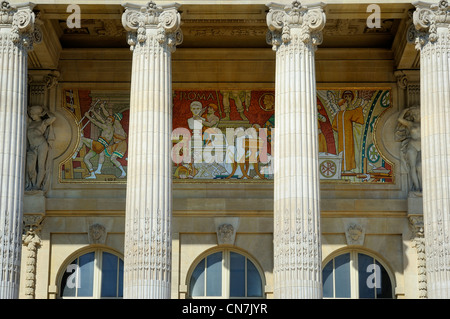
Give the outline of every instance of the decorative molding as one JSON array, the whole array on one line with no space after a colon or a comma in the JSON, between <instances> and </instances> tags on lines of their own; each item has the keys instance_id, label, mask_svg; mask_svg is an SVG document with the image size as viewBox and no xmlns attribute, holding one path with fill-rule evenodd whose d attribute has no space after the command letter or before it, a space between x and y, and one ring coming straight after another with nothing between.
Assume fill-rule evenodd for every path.
<instances>
[{"instance_id":1,"label":"decorative molding","mask_svg":"<svg viewBox=\"0 0 450 319\"><path fill-rule=\"evenodd\" d=\"M400 88L404 90L407 88L408 84L408 79L406 74L401 71L395 71L394 74L397 80L397 84L399 87Z\"/></svg>"},{"instance_id":2,"label":"decorative molding","mask_svg":"<svg viewBox=\"0 0 450 319\"><path fill-rule=\"evenodd\" d=\"M426 263L425 245L424 230L424 223L423 216L416 215L412 215L408 217L410 227L412 234L413 247L416 249L417 255L418 280L419 298L423 299L427 297L427 286Z\"/></svg>"},{"instance_id":3,"label":"decorative molding","mask_svg":"<svg viewBox=\"0 0 450 319\"><path fill-rule=\"evenodd\" d=\"M244 37L260 37L265 35L267 31L267 26L259 27L255 26L251 27L243 26L212 26L199 26L184 28L183 29L184 34L193 36L198 37L215 37L219 36Z\"/></svg>"},{"instance_id":4,"label":"decorative molding","mask_svg":"<svg viewBox=\"0 0 450 319\"><path fill-rule=\"evenodd\" d=\"M37 250L41 247L42 243L40 237L40 232L42 227L42 223L44 219L44 215L40 214L34 215L24 215L23 220L24 228L23 226L22 244L27 248L26 261L25 284L25 299L34 299L35 297L36 274L37 254Z\"/></svg>"}]
</instances>

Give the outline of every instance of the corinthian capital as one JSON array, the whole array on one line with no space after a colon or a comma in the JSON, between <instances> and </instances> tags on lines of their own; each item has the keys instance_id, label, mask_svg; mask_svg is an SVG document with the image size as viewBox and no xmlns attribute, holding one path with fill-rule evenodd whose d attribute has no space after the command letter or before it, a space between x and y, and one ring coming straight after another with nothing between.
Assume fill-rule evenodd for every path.
<instances>
[{"instance_id":1,"label":"corinthian capital","mask_svg":"<svg viewBox=\"0 0 450 319\"><path fill-rule=\"evenodd\" d=\"M417 31L416 36L416 49L420 49L424 45L429 42L433 43L437 41L442 34L443 33L439 31L444 29L446 38L445 41L450 41L450 6L447 0L442 0L437 3L428 3L419 1L414 3L416 9L413 15L413 22Z\"/></svg>"},{"instance_id":2,"label":"corinthian capital","mask_svg":"<svg viewBox=\"0 0 450 319\"><path fill-rule=\"evenodd\" d=\"M10 39L15 44L21 45L25 48L30 49L32 48L34 28L35 16L32 10L35 4L31 3L25 3L12 6L8 1L2 1L0 5L0 30L4 28L10 29L10 35L2 35L2 40Z\"/></svg>"},{"instance_id":3,"label":"corinthian capital","mask_svg":"<svg viewBox=\"0 0 450 319\"><path fill-rule=\"evenodd\" d=\"M182 34L180 28L180 16L178 9L180 5L176 3L158 6L152 1L145 6L137 5L128 3L124 4L125 11L122 16L122 23L124 27L128 32L128 42L133 50L138 43L145 43L150 37L154 37L160 44L166 44L172 49L176 48L174 47L182 42Z\"/></svg>"},{"instance_id":4,"label":"corinthian capital","mask_svg":"<svg viewBox=\"0 0 450 319\"><path fill-rule=\"evenodd\" d=\"M268 44L272 44L274 50L283 43L288 44L295 36L304 43L316 46L322 43L322 34L321 32L325 25L326 21L326 17L323 10L324 4L319 3L306 6L302 6L300 2L296 0L291 5L285 6L281 4L272 3L266 4L270 9L266 17L267 24L269 28L267 39Z\"/></svg>"}]
</instances>

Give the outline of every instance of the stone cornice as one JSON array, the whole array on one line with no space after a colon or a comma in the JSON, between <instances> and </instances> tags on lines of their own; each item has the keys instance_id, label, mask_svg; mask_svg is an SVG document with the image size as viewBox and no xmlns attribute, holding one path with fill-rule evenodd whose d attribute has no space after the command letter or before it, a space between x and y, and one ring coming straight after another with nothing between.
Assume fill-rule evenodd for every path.
<instances>
[{"instance_id":1,"label":"stone cornice","mask_svg":"<svg viewBox=\"0 0 450 319\"><path fill-rule=\"evenodd\" d=\"M149 36L155 36L157 41L161 44L166 44L170 49L174 50L176 45L180 44L182 41L182 34L180 28L180 13L178 12L179 4L175 3L158 6L153 2L149 2L146 6L142 6L128 3L124 4L125 11L122 16L122 23L124 27L128 32L128 43L132 50L139 43L144 43L148 40ZM155 32L147 32L147 30L152 30Z\"/></svg>"},{"instance_id":2,"label":"stone cornice","mask_svg":"<svg viewBox=\"0 0 450 319\"><path fill-rule=\"evenodd\" d=\"M299 1L295 0L291 5L285 6L281 4L271 3L267 4L270 10L267 15L266 19L269 30L267 37L267 43L272 45L274 50L283 43L286 44L292 40L293 36L293 30L297 30L300 32L296 32L299 36L301 41L307 44L312 44L314 47L322 43L322 36L321 32L325 25L326 17L323 9L324 5L323 3L313 4L306 6L302 6Z\"/></svg>"}]
</instances>

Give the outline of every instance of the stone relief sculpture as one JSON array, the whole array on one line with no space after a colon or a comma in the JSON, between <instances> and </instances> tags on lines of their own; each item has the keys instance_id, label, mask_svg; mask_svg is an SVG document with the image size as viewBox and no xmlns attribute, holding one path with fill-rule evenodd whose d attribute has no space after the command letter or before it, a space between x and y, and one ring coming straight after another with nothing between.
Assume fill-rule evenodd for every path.
<instances>
[{"instance_id":1,"label":"stone relief sculpture","mask_svg":"<svg viewBox=\"0 0 450 319\"><path fill-rule=\"evenodd\" d=\"M97 223L89 226L88 233L88 237L90 245L91 244L104 244L106 240L107 234L106 228L102 225Z\"/></svg>"},{"instance_id":2,"label":"stone relief sculpture","mask_svg":"<svg viewBox=\"0 0 450 319\"><path fill-rule=\"evenodd\" d=\"M349 245L362 245L364 244L365 232L364 228L360 225L358 224L352 223L347 226L345 233L348 246Z\"/></svg>"},{"instance_id":3,"label":"stone relief sculpture","mask_svg":"<svg viewBox=\"0 0 450 319\"><path fill-rule=\"evenodd\" d=\"M420 108L416 106L404 109L398 117L398 123L396 131L396 137L397 141L401 142L401 151L403 155L403 158L407 167L411 186L409 187L410 195L421 196L422 189L421 168L421 142L420 119Z\"/></svg>"},{"instance_id":4,"label":"stone relief sculpture","mask_svg":"<svg viewBox=\"0 0 450 319\"><path fill-rule=\"evenodd\" d=\"M28 108L29 120L27 126L27 136L26 175L26 184L25 188L27 191L36 190L43 190L46 179L49 169L49 152L51 148L49 141L49 128L57 118L42 106L38 105L35 105Z\"/></svg>"},{"instance_id":5,"label":"stone relief sculpture","mask_svg":"<svg viewBox=\"0 0 450 319\"><path fill-rule=\"evenodd\" d=\"M234 244L235 234L235 230L232 224L223 224L218 227L217 231L218 241L219 244L229 244L233 245Z\"/></svg>"}]
</instances>

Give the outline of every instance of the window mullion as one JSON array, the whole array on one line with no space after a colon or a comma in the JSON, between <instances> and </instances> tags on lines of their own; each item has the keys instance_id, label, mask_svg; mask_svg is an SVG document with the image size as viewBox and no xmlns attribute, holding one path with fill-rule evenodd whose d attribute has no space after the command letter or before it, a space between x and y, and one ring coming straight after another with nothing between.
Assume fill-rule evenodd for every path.
<instances>
[{"instance_id":1,"label":"window mullion","mask_svg":"<svg viewBox=\"0 0 450 319\"><path fill-rule=\"evenodd\" d=\"M358 266L359 268L358 261L358 253L352 250L351 255L351 269L352 277L351 275L352 281L351 285L352 297L354 299L358 299L359 297L359 273Z\"/></svg>"},{"instance_id":2,"label":"window mullion","mask_svg":"<svg viewBox=\"0 0 450 319\"><path fill-rule=\"evenodd\" d=\"M333 287L333 298L336 298L336 277L335 262L335 258L333 258L332 261L332 277L333 281L332 279Z\"/></svg>"},{"instance_id":3,"label":"window mullion","mask_svg":"<svg viewBox=\"0 0 450 319\"><path fill-rule=\"evenodd\" d=\"M117 257L117 265L116 282L116 296L114 297L118 298L119 296L120 276L119 277L120 271L120 258Z\"/></svg>"},{"instance_id":4,"label":"window mullion","mask_svg":"<svg viewBox=\"0 0 450 319\"><path fill-rule=\"evenodd\" d=\"M97 299L101 298L101 273L102 255L99 249L95 251L94 260L94 280L93 293L93 297Z\"/></svg>"},{"instance_id":5,"label":"window mullion","mask_svg":"<svg viewBox=\"0 0 450 319\"><path fill-rule=\"evenodd\" d=\"M230 269L230 254L229 250L224 250L223 254L222 265L222 296L225 298L230 298L230 286L231 282L229 267Z\"/></svg>"},{"instance_id":6,"label":"window mullion","mask_svg":"<svg viewBox=\"0 0 450 319\"><path fill-rule=\"evenodd\" d=\"M76 280L75 291L75 297L78 298L78 291L81 281L81 276L80 265L79 263L80 259L81 258L77 257L77 263L76 261L77 267L76 269L77 273L75 279Z\"/></svg>"},{"instance_id":7,"label":"window mullion","mask_svg":"<svg viewBox=\"0 0 450 319\"><path fill-rule=\"evenodd\" d=\"M248 293L247 295L247 265L248 261L247 257L245 257L244 270L244 297L247 297Z\"/></svg>"},{"instance_id":8,"label":"window mullion","mask_svg":"<svg viewBox=\"0 0 450 319\"><path fill-rule=\"evenodd\" d=\"M374 276L375 284L373 290L374 288L374 299L377 299L377 288L378 278L379 274L377 270L377 266L375 258L372 259L372 260L374 267Z\"/></svg>"},{"instance_id":9,"label":"window mullion","mask_svg":"<svg viewBox=\"0 0 450 319\"><path fill-rule=\"evenodd\" d=\"M204 296L206 297L208 296L207 291L207 284L208 276L207 269L208 271L207 266L208 266L207 261L207 255L204 259L204 270L205 268L204 273Z\"/></svg>"}]
</instances>

